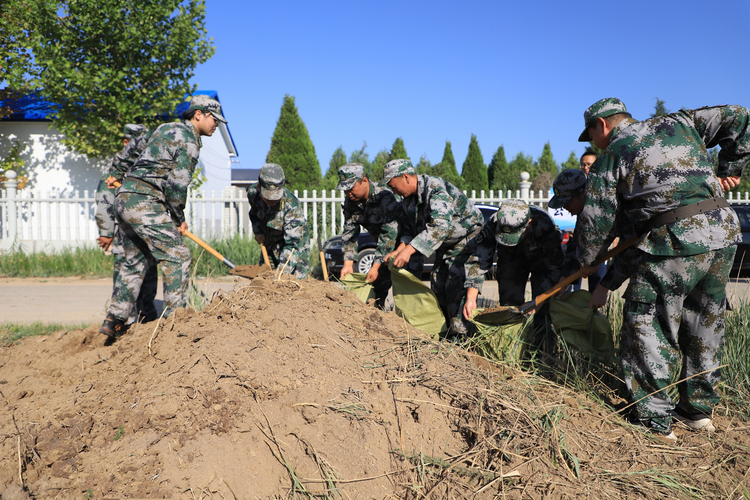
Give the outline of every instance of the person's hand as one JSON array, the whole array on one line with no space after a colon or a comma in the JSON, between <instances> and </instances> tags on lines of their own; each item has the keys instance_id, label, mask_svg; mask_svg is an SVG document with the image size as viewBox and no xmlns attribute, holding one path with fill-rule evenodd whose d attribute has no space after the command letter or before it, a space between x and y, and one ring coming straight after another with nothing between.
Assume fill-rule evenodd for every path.
<instances>
[{"instance_id":1,"label":"person's hand","mask_svg":"<svg viewBox=\"0 0 750 500\"><path fill-rule=\"evenodd\" d=\"M722 187L724 191L728 191L738 186L740 182L740 176L730 176L728 177L719 177L720 182Z\"/></svg>"},{"instance_id":2,"label":"person's hand","mask_svg":"<svg viewBox=\"0 0 750 500\"><path fill-rule=\"evenodd\" d=\"M463 314L465 319L470 320L472 316L473 312L477 307L476 299L478 295L478 289L474 288L468 288L466 294L465 305L464 303Z\"/></svg>"},{"instance_id":3,"label":"person's hand","mask_svg":"<svg viewBox=\"0 0 750 500\"><path fill-rule=\"evenodd\" d=\"M592 275L598 270L599 266L597 265L593 265L589 266L581 266L580 268L581 276L585 278L587 278Z\"/></svg>"},{"instance_id":4,"label":"person's hand","mask_svg":"<svg viewBox=\"0 0 750 500\"><path fill-rule=\"evenodd\" d=\"M377 280L381 263L373 263L372 267L370 269L367 274L366 279L365 278L366 283L372 283L376 281Z\"/></svg>"},{"instance_id":5,"label":"person's hand","mask_svg":"<svg viewBox=\"0 0 750 500\"><path fill-rule=\"evenodd\" d=\"M118 181L114 178L114 177L110 175L105 181L106 184L109 189L114 189L115 187L114 183Z\"/></svg>"},{"instance_id":6,"label":"person's hand","mask_svg":"<svg viewBox=\"0 0 750 500\"><path fill-rule=\"evenodd\" d=\"M384 262L388 263L392 259L406 246L404 243L401 243L394 251L390 252L385 256L384 261Z\"/></svg>"},{"instance_id":7,"label":"person's hand","mask_svg":"<svg viewBox=\"0 0 750 500\"><path fill-rule=\"evenodd\" d=\"M411 257L416 251L414 247L409 244L392 254L394 267L403 268L409 261Z\"/></svg>"},{"instance_id":8,"label":"person's hand","mask_svg":"<svg viewBox=\"0 0 750 500\"><path fill-rule=\"evenodd\" d=\"M340 273L340 279L343 279L346 275L354 272L353 265L353 261L349 260L348 261L344 261L344 263ZM256 239L257 241L257 236Z\"/></svg>"},{"instance_id":9,"label":"person's hand","mask_svg":"<svg viewBox=\"0 0 750 500\"><path fill-rule=\"evenodd\" d=\"M97 238L97 243L99 247L106 251L111 247L113 241L113 237L107 237L99 236L101 237Z\"/></svg>"},{"instance_id":10,"label":"person's hand","mask_svg":"<svg viewBox=\"0 0 750 500\"><path fill-rule=\"evenodd\" d=\"M263 234L257 234L254 236L256 241L258 244L263 245L265 242L265 235Z\"/></svg>"},{"instance_id":11,"label":"person's hand","mask_svg":"<svg viewBox=\"0 0 750 500\"><path fill-rule=\"evenodd\" d=\"M609 290L603 286L604 285L599 284L594 291L591 298L589 306L595 310L605 305L606 304Z\"/></svg>"},{"instance_id":12,"label":"person's hand","mask_svg":"<svg viewBox=\"0 0 750 500\"><path fill-rule=\"evenodd\" d=\"M178 228L180 235L184 237L185 235L185 233L188 229L187 223L185 222L183 222Z\"/></svg>"}]
</instances>

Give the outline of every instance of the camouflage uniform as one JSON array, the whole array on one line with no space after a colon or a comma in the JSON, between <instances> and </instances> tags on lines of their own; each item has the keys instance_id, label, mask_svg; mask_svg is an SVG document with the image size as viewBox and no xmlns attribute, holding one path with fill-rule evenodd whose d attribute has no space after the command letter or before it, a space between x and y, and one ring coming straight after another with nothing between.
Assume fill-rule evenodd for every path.
<instances>
[{"instance_id":1,"label":"camouflage uniform","mask_svg":"<svg viewBox=\"0 0 750 500\"><path fill-rule=\"evenodd\" d=\"M396 246L399 230L398 220L402 212L400 198L387 188L370 181L368 199L362 202L346 198L343 205L344 219L344 227L342 235L343 261L357 261L357 255L360 226L365 228L377 243L373 263L383 264L385 255L393 251ZM341 167L338 172L340 181L336 189L347 191L353 188L355 182L364 177L364 170L361 164L349 164ZM381 265L378 270L378 277L372 284L376 294L378 307L383 308L391 285L390 272L387 265ZM415 254L411 258L407 269L417 276L421 275L423 256Z\"/></svg>"},{"instance_id":2,"label":"camouflage uniform","mask_svg":"<svg viewBox=\"0 0 750 500\"><path fill-rule=\"evenodd\" d=\"M525 301L526 284L531 274L532 297L535 297L557 284L560 278L560 267L563 261L562 234L546 211L534 206L529 206L521 200L508 200L503 202L497 212L490 217L481 232L476 238L474 252L479 261L478 272L467 275L467 287L475 288L481 291L485 274L491 270L497 251L497 278L499 301L501 305L521 306ZM534 316L535 335L534 341L537 346L541 345L548 333L550 322L548 301L546 302Z\"/></svg>"},{"instance_id":3,"label":"camouflage uniform","mask_svg":"<svg viewBox=\"0 0 750 500\"><path fill-rule=\"evenodd\" d=\"M310 238L304 211L295 195L284 187L284 174L280 166L275 164L266 164L260 169L259 182L248 185L247 192L250 209L249 213L254 235L265 235L265 244L271 261L276 269L288 262L283 271L300 279L307 277L309 273ZM268 205L263 199L279 202L273 206Z\"/></svg>"},{"instance_id":4,"label":"camouflage uniform","mask_svg":"<svg viewBox=\"0 0 750 500\"><path fill-rule=\"evenodd\" d=\"M115 194L113 189L108 188L105 180L112 175L114 165L126 151L133 151L135 143L148 133L144 126L127 124L125 128L124 135L129 141L122 151L115 156L111 164L104 168L96 193L96 212L95 216L99 230L99 236L113 238L110 249L114 257L113 287L117 282L119 273L124 261L124 251L114 211ZM158 277L156 263L154 262L148 268L145 278L136 302L136 309L127 319L127 323L132 323L140 319L147 322L157 318L158 316L154 301L157 293Z\"/></svg>"},{"instance_id":5,"label":"camouflage uniform","mask_svg":"<svg viewBox=\"0 0 750 500\"><path fill-rule=\"evenodd\" d=\"M480 210L456 187L442 178L426 175L416 175L418 193L403 200L402 241L409 244L425 257L435 252L435 261L431 274L431 287L450 325L449 334L466 335L469 331L469 325L464 321L462 312L466 294L466 276L477 272L472 269L478 265L468 244L482 229L484 219ZM398 175L415 173L409 160L394 160L387 165L384 180L385 184Z\"/></svg>"},{"instance_id":6,"label":"camouflage uniform","mask_svg":"<svg viewBox=\"0 0 750 500\"><path fill-rule=\"evenodd\" d=\"M678 384L680 398L678 412L709 415L720 396L713 390L719 379L719 348L723 340L727 282L740 232L736 213L729 207L714 203L714 208L649 229L649 221L667 211L722 195L722 189L706 149L721 144L719 176L740 175L750 153L750 137L748 109L737 106L719 106L679 112L639 122L629 117L615 125L609 137L609 145L593 166L589 175L586 203L578 219L580 230L580 262L589 266L614 238L616 217L631 226L634 234L646 234L631 254L631 266L635 272L626 291L621 346L626 383L642 423L658 430L668 429L675 404L663 389L670 383L670 368L678 365L681 379L708 371ZM610 98L596 102L584 114L587 127L600 118L627 112L620 100ZM578 140L590 140L587 128ZM685 356L680 366L679 353Z\"/></svg>"}]
</instances>

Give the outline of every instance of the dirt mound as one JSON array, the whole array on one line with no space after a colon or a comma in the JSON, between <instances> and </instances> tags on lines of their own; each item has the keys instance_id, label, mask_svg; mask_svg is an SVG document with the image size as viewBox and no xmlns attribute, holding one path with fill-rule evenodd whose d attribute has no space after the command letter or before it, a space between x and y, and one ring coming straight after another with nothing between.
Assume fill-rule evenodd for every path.
<instances>
[{"instance_id":1,"label":"dirt mound","mask_svg":"<svg viewBox=\"0 0 750 500\"><path fill-rule=\"evenodd\" d=\"M668 445L634 430L601 404L549 382L478 358L450 344L432 343L394 314L371 309L332 283L273 279L269 273L250 281L239 279L233 293L219 295L201 312L181 310L169 318L136 327L110 347L95 327L27 340L3 349L0 360L1 405L0 498L262 498L290 496L332 498L569 498L733 497L743 491L750 441L740 424L718 416L714 435L679 431L679 446Z\"/></svg>"}]
</instances>

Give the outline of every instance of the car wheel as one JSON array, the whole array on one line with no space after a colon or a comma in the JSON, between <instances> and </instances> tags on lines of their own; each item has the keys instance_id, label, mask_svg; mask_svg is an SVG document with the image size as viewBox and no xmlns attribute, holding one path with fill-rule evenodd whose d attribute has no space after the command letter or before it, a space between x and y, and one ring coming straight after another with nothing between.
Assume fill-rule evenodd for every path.
<instances>
[{"instance_id":1,"label":"car wheel","mask_svg":"<svg viewBox=\"0 0 750 500\"><path fill-rule=\"evenodd\" d=\"M375 250L371 249L367 249L362 251L358 255L358 259L356 265L356 272L364 274L368 273L372 266L375 258Z\"/></svg>"}]
</instances>

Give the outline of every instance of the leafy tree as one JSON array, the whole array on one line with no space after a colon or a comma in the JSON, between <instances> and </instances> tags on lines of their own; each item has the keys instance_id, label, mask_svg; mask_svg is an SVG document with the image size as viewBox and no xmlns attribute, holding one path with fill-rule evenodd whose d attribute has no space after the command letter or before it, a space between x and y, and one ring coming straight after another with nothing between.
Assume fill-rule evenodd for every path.
<instances>
[{"instance_id":1,"label":"leafy tree","mask_svg":"<svg viewBox=\"0 0 750 500\"><path fill-rule=\"evenodd\" d=\"M464 180L458 173L455 162L454 156L452 152L452 147L450 141L446 141L442 161L436 164L433 168L431 175L441 177L460 189L463 190L466 184Z\"/></svg>"},{"instance_id":2,"label":"leafy tree","mask_svg":"<svg viewBox=\"0 0 750 500\"><path fill-rule=\"evenodd\" d=\"M655 97L656 103L654 108L654 112L649 116L652 118L666 115L672 112L665 107L665 101Z\"/></svg>"},{"instance_id":3,"label":"leafy tree","mask_svg":"<svg viewBox=\"0 0 750 500\"><path fill-rule=\"evenodd\" d=\"M418 164L414 166L417 174L423 174L432 175L434 171L433 167L426 155L422 155Z\"/></svg>"},{"instance_id":4,"label":"leafy tree","mask_svg":"<svg viewBox=\"0 0 750 500\"><path fill-rule=\"evenodd\" d=\"M518 152L509 165L510 175L509 173L509 185L506 189L510 189L514 197L516 192L519 188L519 184L521 181L520 174L523 172L531 173L534 167L532 158L530 155L526 155L522 152ZM511 179L515 179L515 181L510 180Z\"/></svg>"},{"instance_id":5,"label":"leafy tree","mask_svg":"<svg viewBox=\"0 0 750 500\"><path fill-rule=\"evenodd\" d=\"M557 175L559 171L559 167L555 161L552 153L550 143L548 142L544 145L542 153L537 163L535 171L536 176L546 173L548 178L554 179Z\"/></svg>"},{"instance_id":6,"label":"leafy tree","mask_svg":"<svg viewBox=\"0 0 750 500\"><path fill-rule=\"evenodd\" d=\"M394 142L394 143L389 154L388 161L391 161L397 159L410 159L405 149L404 140L399 136Z\"/></svg>"},{"instance_id":7,"label":"leafy tree","mask_svg":"<svg viewBox=\"0 0 750 500\"><path fill-rule=\"evenodd\" d=\"M17 83L15 88L0 89L0 100L15 99L20 97L29 90L23 76L25 69L31 65L32 56L28 48L31 44L29 37L28 25L23 19L23 14L28 8L18 1L6 1L0 3L0 46L0 80L13 81ZM10 115L12 111L8 105L0 107L0 119Z\"/></svg>"},{"instance_id":8,"label":"leafy tree","mask_svg":"<svg viewBox=\"0 0 750 500\"><path fill-rule=\"evenodd\" d=\"M375 158L371 164L369 171L366 170L368 177L374 181L379 182L383 180L384 174L385 166L390 160L390 154L388 150L384 149L378 152Z\"/></svg>"},{"instance_id":9,"label":"leafy tree","mask_svg":"<svg viewBox=\"0 0 750 500\"><path fill-rule=\"evenodd\" d=\"M482 190L488 191L488 186L487 168L484 163L480 148L476 136L472 133L466 159L463 164L461 176L466 181L465 189L469 192L474 189L478 193Z\"/></svg>"},{"instance_id":10,"label":"leafy tree","mask_svg":"<svg viewBox=\"0 0 750 500\"><path fill-rule=\"evenodd\" d=\"M576 151L571 151L571 152L568 158L565 162L561 164L561 170L572 169L578 169L580 165L579 159L575 152Z\"/></svg>"},{"instance_id":11,"label":"leafy tree","mask_svg":"<svg viewBox=\"0 0 750 500\"><path fill-rule=\"evenodd\" d=\"M4 0L3 12L20 22L23 37L10 40L17 44L3 50L3 64L11 63L3 75L11 89L36 92L38 96L53 103L52 118L55 126L65 135L64 144L83 154L94 157L109 156L122 148L122 128L125 123L141 123L151 128L162 122L197 86L188 84L195 68L213 55L215 48L206 36L204 0L158 0L134 3L127 0ZM19 30L11 30L9 36L18 36Z\"/></svg>"},{"instance_id":12,"label":"leafy tree","mask_svg":"<svg viewBox=\"0 0 750 500\"><path fill-rule=\"evenodd\" d=\"M509 189L516 190L519 180L518 174L512 172L506 157L503 144L502 144L494 154L488 168L488 178L490 189L504 193Z\"/></svg>"},{"instance_id":13,"label":"leafy tree","mask_svg":"<svg viewBox=\"0 0 750 500\"><path fill-rule=\"evenodd\" d=\"M371 165L369 158L369 154L365 152L367 145L365 140L361 149L352 152L349 159L349 163L362 163L363 167L366 174L370 171Z\"/></svg>"},{"instance_id":14,"label":"leafy tree","mask_svg":"<svg viewBox=\"0 0 750 500\"><path fill-rule=\"evenodd\" d=\"M323 179L322 189L330 190L334 190L338 183L338 169L342 166L348 163L346 155L342 147L340 145L334 152L329 162L329 167Z\"/></svg>"},{"instance_id":15,"label":"leafy tree","mask_svg":"<svg viewBox=\"0 0 750 500\"><path fill-rule=\"evenodd\" d=\"M310 189L321 184L321 172L314 146L311 140L307 129L298 112L294 97L287 94L284 98L280 114L271 142L271 146L266 158L266 163L277 163L284 169L287 185L290 190L299 190Z\"/></svg>"}]
</instances>

